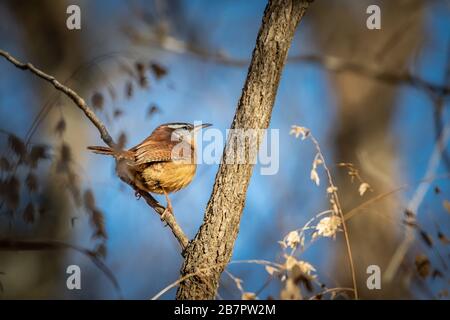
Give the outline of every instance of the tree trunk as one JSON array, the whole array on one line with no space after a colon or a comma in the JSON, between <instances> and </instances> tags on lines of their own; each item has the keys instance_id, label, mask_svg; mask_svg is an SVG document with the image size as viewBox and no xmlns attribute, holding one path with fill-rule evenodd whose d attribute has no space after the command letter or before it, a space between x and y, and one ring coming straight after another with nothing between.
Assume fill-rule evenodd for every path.
<instances>
[{"instance_id":1,"label":"tree trunk","mask_svg":"<svg viewBox=\"0 0 450 320\"><path fill-rule=\"evenodd\" d=\"M253 165L249 163L241 164L226 164L227 155L234 151L232 141L237 138L237 132L232 130L229 135L223 158L217 174L212 194L206 209L203 223L194 239L190 243L185 251L185 260L180 273L185 280L181 282L177 294L177 299L215 299L220 277L230 259L239 228L241 216L244 207L247 188L251 177ZM267 129L270 121L272 110L282 71L293 36L297 26L304 14L310 1L292 0L270 0L265 10L245 84L232 125L230 129ZM260 130L256 137L256 147L259 148L261 137ZM249 146L245 145L245 155L249 154Z\"/></svg>"}]
</instances>

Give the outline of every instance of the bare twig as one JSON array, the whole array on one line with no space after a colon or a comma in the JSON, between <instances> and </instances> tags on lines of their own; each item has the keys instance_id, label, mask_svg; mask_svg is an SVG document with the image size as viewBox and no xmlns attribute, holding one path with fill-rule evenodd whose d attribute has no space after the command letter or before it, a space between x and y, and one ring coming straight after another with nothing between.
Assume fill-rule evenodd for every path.
<instances>
[{"instance_id":1,"label":"bare twig","mask_svg":"<svg viewBox=\"0 0 450 320\"><path fill-rule=\"evenodd\" d=\"M79 95L74 91L70 88L62 84L52 76L47 74L34 66L33 64L29 63L23 63L19 61L4 50L0 50L0 55L4 57L18 68L24 70L28 70L36 75L41 78L51 83L58 90L62 92L72 100L85 114L88 118L97 128L100 134L103 141L110 147L115 149L116 145L101 120L97 117L93 111Z\"/></svg>"},{"instance_id":2,"label":"bare twig","mask_svg":"<svg viewBox=\"0 0 450 320\"><path fill-rule=\"evenodd\" d=\"M144 198L148 205L152 207L155 211L157 213L161 216L162 221L164 221L169 227L176 238L180 244L184 254L184 249L188 246L189 241L187 237L181 228L178 224L173 214L169 213L163 216L165 209L150 193L145 192L141 190L135 189L138 194Z\"/></svg>"},{"instance_id":3,"label":"bare twig","mask_svg":"<svg viewBox=\"0 0 450 320\"><path fill-rule=\"evenodd\" d=\"M392 256L384 275L387 282L391 282L397 272L398 269L415 237L415 231L408 227L406 230L405 237ZM436 144L433 152L429 160L424 178L432 176L438 168L443 150L450 139L450 126L447 126L441 134ZM408 210L418 215L418 210L422 202L430 187L430 183L425 183L420 185L419 186L407 206Z\"/></svg>"},{"instance_id":4,"label":"bare twig","mask_svg":"<svg viewBox=\"0 0 450 320\"><path fill-rule=\"evenodd\" d=\"M342 208L338 197L337 188L334 183L331 173L327 165L320 147L319 143L311 133L309 133L309 137L315 146L317 153L320 157L324 169L327 175L328 182L331 192L331 197L341 219L343 228L344 236L346 244L348 258L350 266L353 285L354 298L358 300L358 294L356 278L356 273L353 259L352 254L349 236Z\"/></svg>"},{"instance_id":5,"label":"bare twig","mask_svg":"<svg viewBox=\"0 0 450 320\"><path fill-rule=\"evenodd\" d=\"M445 103L445 95L440 95L430 94L434 104L434 117L436 140L438 140L445 126L445 122L443 118ZM445 69L445 73L443 81L443 85L450 85L450 38L447 44L447 59ZM442 154L442 158L444 163L448 170L450 170L450 157L444 148Z\"/></svg>"},{"instance_id":6,"label":"bare twig","mask_svg":"<svg viewBox=\"0 0 450 320\"><path fill-rule=\"evenodd\" d=\"M82 110L87 117L99 131L101 138L108 146L114 149L118 149L118 145L116 144L103 123L80 95L67 86L62 84L52 76L45 73L30 63L23 63L21 62L4 50L0 50L0 56L2 56L18 68L24 70L28 70L39 77L49 82L58 90L70 98L78 108ZM188 239L176 221L174 215L167 215L164 220L171 229L174 235L180 244L183 250L184 250L188 242ZM136 189L133 185L129 184L130 186L134 188L158 214L162 215L164 208L148 193Z\"/></svg>"},{"instance_id":7,"label":"bare twig","mask_svg":"<svg viewBox=\"0 0 450 320\"><path fill-rule=\"evenodd\" d=\"M376 64L363 64L329 55L304 54L288 56L287 63L309 63L319 65L332 72L338 73L343 72L351 72L383 82L396 85L401 84L407 85L421 89L425 89L429 92L439 95L445 96L450 95L450 86L446 85L437 85L427 81L406 71L401 73L397 73L381 68ZM245 59L240 59L232 57L220 51L212 51L206 48L199 47L177 38L167 35L163 37L147 37L146 35L133 33L132 35L135 40L146 45L152 44L164 50L178 54L188 54L203 60L234 67L248 67L249 61Z\"/></svg>"}]
</instances>

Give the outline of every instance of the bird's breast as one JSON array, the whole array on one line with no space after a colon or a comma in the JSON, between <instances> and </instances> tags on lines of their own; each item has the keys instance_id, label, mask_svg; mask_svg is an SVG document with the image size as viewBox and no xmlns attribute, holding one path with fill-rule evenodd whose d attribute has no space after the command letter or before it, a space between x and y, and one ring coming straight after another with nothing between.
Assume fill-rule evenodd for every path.
<instances>
[{"instance_id":1,"label":"bird's breast","mask_svg":"<svg viewBox=\"0 0 450 320\"><path fill-rule=\"evenodd\" d=\"M150 164L142 170L142 177L146 186L149 191L154 193L163 194L164 190L168 193L175 192L187 186L191 182L195 175L196 169L196 164L179 162L175 161L168 162L159 162Z\"/></svg>"}]
</instances>

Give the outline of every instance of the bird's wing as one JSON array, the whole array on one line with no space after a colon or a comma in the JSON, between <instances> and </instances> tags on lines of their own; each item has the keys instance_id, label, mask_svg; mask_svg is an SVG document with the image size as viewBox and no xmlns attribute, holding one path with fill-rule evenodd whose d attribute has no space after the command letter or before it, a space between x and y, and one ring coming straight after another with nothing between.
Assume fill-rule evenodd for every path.
<instances>
[{"instance_id":1,"label":"bird's wing","mask_svg":"<svg viewBox=\"0 0 450 320\"><path fill-rule=\"evenodd\" d=\"M135 164L140 165L153 162L170 161L172 158L172 150L173 146L176 142L169 141L171 142L156 141L148 139L129 150L134 152L135 156Z\"/></svg>"}]
</instances>

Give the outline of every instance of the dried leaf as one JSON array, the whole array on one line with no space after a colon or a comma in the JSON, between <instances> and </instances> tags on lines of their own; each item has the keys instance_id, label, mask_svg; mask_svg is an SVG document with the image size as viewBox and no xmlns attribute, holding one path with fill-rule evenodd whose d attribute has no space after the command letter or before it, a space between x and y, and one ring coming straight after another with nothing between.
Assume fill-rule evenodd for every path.
<instances>
[{"instance_id":1,"label":"dried leaf","mask_svg":"<svg viewBox=\"0 0 450 320\"><path fill-rule=\"evenodd\" d=\"M68 184L69 190L74 202L77 207L80 207L82 203L80 187L79 186L79 180L78 176L74 173L70 167L67 167L67 171L65 173L67 177Z\"/></svg>"},{"instance_id":2,"label":"dried leaf","mask_svg":"<svg viewBox=\"0 0 450 320\"><path fill-rule=\"evenodd\" d=\"M135 65L135 67L138 73L141 74L145 72L145 67L143 63L141 62L136 62Z\"/></svg>"},{"instance_id":3,"label":"dried leaf","mask_svg":"<svg viewBox=\"0 0 450 320\"><path fill-rule=\"evenodd\" d=\"M168 73L167 68L164 67L157 63L153 62L150 65L151 69L153 72L155 76L158 80L165 76Z\"/></svg>"},{"instance_id":4,"label":"dried leaf","mask_svg":"<svg viewBox=\"0 0 450 320\"><path fill-rule=\"evenodd\" d=\"M297 138L300 136L301 136L301 140L305 140L309 135L310 134L310 130L308 128L295 125L292 125L291 128L290 134L293 135L295 135L295 138Z\"/></svg>"},{"instance_id":5,"label":"dried leaf","mask_svg":"<svg viewBox=\"0 0 450 320\"><path fill-rule=\"evenodd\" d=\"M66 123L64 118L62 116L59 121L57 123L54 130L55 130L55 133L59 135L61 137L64 133L66 129Z\"/></svg>"},{"instance_id":6,"label":"dried leaf","mask_svg":"<svg viewBox=\"0 0 450 320\"><path fill-rule=\"evenodd\" d=\"M28 157L29 163L32 168L36 168L37 165L39 160L49 159L48 150L48 146L44 145L40 144L42 145L37 145L33 146Z\"/></svg>"},{"instance_id":7,"label":"dried leaf","mask_svg":"<svg viewBox=\"0 0 450 320\"><path fill-rule=\"evenodd\" d=\"M119 149L124 149L126 145L127 140L127 136L126 133L122 132L121 132L117 141L118 141L117 144Z\"/></svg>"},{"instance_id":8,"label":"dried leaf","mask_svg":"<svg viewBox=\"0 0 450 320\"><path fill-rule=\"evenodd\" d=\"M296 231L291 231L285 238L287 246L291 247L292 248L296 248L300 241L299 233Z\"/></svg>"},{"instance_id":9,"label":"dried leaf","mask_svg":"<svg viewBox=\"0 0 450 320\"><path fill-rule=\"evenodd\" d=\"M78 217L72 217L70 220L71 225L72 229L75 225L75 223L78 219Z\"/></svg>"},{"instance_id":10,"label":"dried leaf","mask_svg":"<svg viewBox=\"0 0 450 320\"><path fill-rule=\"evenodd\" d=\"M130 81L128 81L125 86L125 95L127 98L131 98L133 95L133 83Z\"/></svg>"},{"instance_id":11,"label":"dried leaf","mask_svg":"<svg viewBox=\"0 0 450 320\"><path fill-rule=\"evenodd\" d=\"M366 193L366 191L371 189L370 185L368 183L364 182L362 183L361 183L358 190L361 197L362 196Z\"/></svg>"},{"instance_id":12,"label":"dried leaf","mask_svg":"<svg viewBox=\"0 0 450 320\"><path fill-rule=\"evenodd\" d=\"M242 286L243 280L239 278L235 277L233 277L233 279L239 291L244 292L244 290Z\"/></svg>"},{"instance_id":13,"label":"dried leaf","mask_svg":"<svg viewBox=\"0 0 450 320\"><path fill-rule=\"evenodd\" d=\"M115 109L113 115L114 118L117 118L122 116L123 115L123 111L120 109Z\"/></svg>"},{"instance_id":14,"label":"dried leaf","mask_svg":"<svg viewBox=\"0 0 450 320\"><path fill-rule=\"evenodd\" d=\"M315 168L314 167L311 171L310 175L310 179L315 182L315 183L318 187L320 183L320 179L318 174Z\"/></svg>"},{"instance_id":15,"label":"dried leaf","mask_svg":"<svg viewBox=\"0 0 450 320\"><path fill-rule=\"evenodd\" d=\"M147 117L149 118L151 117L156 113L160 111L158 107L154 104L150 106L149 107L147 111Z\"/></svg>"},{"instance_id":16,"label":"dried leaf","mask_svg":"<svg viewBox=\"0 0 450 320\"><path fill-rule=\"evenodd\" d=\"M102 94L98 92L95 92L92 97L91 100L92 104L94 108L95 109L99 110L103 109L104 102L104 98Z\"/></svg>"},{"instance_id":17,"label":"dried leaf","mask_svg":"<svg viewBox=\"0 0 450 320\"><path fill-rule=\"evenodd\" d=\"M244 292L241 297L242 300L256 300L256 294L252 292Z\"/></svg>"},{"instance_id":18,"label":"dried leaf","mask_svg":"<svg viewBox=\"0 0 450 320\"><path fill-rule=\"evenodd\" d=\"M44 216L48 211L47 205L44 203L45 204L41 204L38 208L38 213L40 217Z\"/></svg>"},{"instance_id":19,"label":"dried leaf","mask_svg":"<svg viewBox=\"0 0 450 320\"><path fill-rule=\"evenodd\" d=\"M415 219L415 213L409 209L407 209L404 211L405 215L409 218L411 218Z\"/></svg>"},{"instance_id":20,"label":"dried leaf","mask_svg":"<svg viewBox=\"0 0 450 320\"><path fill-rule=\"evenodd\" d=\"M429 260L426 255L420 254L416 256L415 261L416 269L418 273L422 278L426 278L430 273L430 271L431 265Z\"/></svg>"},{"instance_id":21,"label":"dried leaf","mask_svg":"<svg viewBox=\"0 0 450 320\"><path fill-rule=\"evenodd\" d=\"M316 271L316 269L309 263L305 261L299 260L298 260L294 257L290 255L285 255L285 259L286 259L284 266L285 269L289 272L290 272L290 276L294 278L298 276L298 273L303 273L307 275L311 275L312 273Z\"/></svg>"},{"instance_id":22,"label":"dried leaf","mask_svg":"<svg viewBox=\"0 0 450 320\"><path fill-rule=\"evenodd\" d=\"M95 204L95 198L93 193L91 189L87 189L84 193L83 199L84 205L86 209L92 211L96 209Z\"/></svg>"},{"instance_id":23,"label":"dried leaf","mask_svg":"<svg viewBox=\"0 0 450 320\"><path fill-rule=\"evenodd\" d=\"M335 215L330 215L332 216L322 218L319 222L316 227L317 234L318 236L329 237L335 236L336 232L340 230L339 228L341 224L341 219L340 217Z\"/></svg>"},{"instance_id":24,"label":"dried leaf","mask_svg":"<svg viewBox=\"0 0 450 320\"><path fill-rule=\"evenodd\" d=\"M25 182L27 187L30 192L34 192L35 191L38 189L38 181L36 175L31 172L27 175Z\"/></svg>"},{"instance_id":25,"label":"dried leaf","mask_svg":"<svg viewBox=\"0 0 450 320\"><path fill-rule=\"evenodd\" d=\"M312 283L313 277L310 276L304 273L300 272L298 267L297 266L293 269L297 271L295 271L296 276L294 277L293 278L294 283L298 285L301 284L303 284L309 293L313 291L313 287Z\"/></svg>"},{"instance_id":26,"label":"dried leaf","mask_svg":"<svg viewBox=\"0 0 450 320\"><path fill-rule=\"evenodd\" d=\"M444 276L442 272L440 270L436 269L434 271L433 269L432 278L433 279L440 277L438 278L444 278Z\"/></svg>"},{"instance_id":27,"label":"dried leaf","mask_svg":"<svg viewBox=\"0 0 450 320\"><path fill-rule=\"evenodd\" d=\"M69 166L72 160L72 153L71 149L69 145L63 142L60 148L60 153L59 158L57 164L57 171L60 172L68 172L69 170Z\"/></svg>"},{"instance_id":28,"label":"dried leaf","mask_svg":"<svg viewBox=\"0 0 450 320\"><path fill-rule=\"evenodd\" d=\"M323 162L319 154L317 154L313 162L313 167L316 168L318 167L316 166L323 164Z\"/></svg>"},{"instance_id":29,"label":"dried leaf","mask_svg":"<svg viewBox=\"0 0 450 320\"><path fill-rule=\"evenodd\" d=\"M107 249L105 244L103 243L102 243L98 245L95 250L95 255L98 257L105 258L107 253Z\"/></svg>"},{"instance_id":30,"label":"dried leaf","mask_svg":"<svg viewBox=\"0 0 450 320\"><path fill-rule=\"evenodd\" d=\"M20 200L20 181L15 177L17 176L12 176L4 183L2 188L3 190L3 195L9 208L13 211L15 211L18 207Z\"/></svg>"},{"instance_id":31,"label":"dried leaf","mask_svg":"<svg viewBox=\"0 0 450 320\"><path fill-rule=\"evenodd\" d=\"M35 209L33 204L30 202L29 202L24 211L22 217L25 222L30 224L34 222L34 213Z\"/></svg>"},{"instance_id":32,"label":"dried leaf","mask_svg":"<svg viewBox=\"0 0 450 320\"><path fill-rule=\"evenodd\" d=\"M7 158L3 157L1 157L0 160L0 171L10 171L11 169L11 165Z\"/></svg>"},{"instance_id":33,"label":"dried leaf","mask_svg":"<svg viewBox=\"0 0 450 320\"><path fill-rule=\"evenodd\" d=\"M143 88L148 88L149 83L148 80L148 79L145 74L145 66L141 62L137 62L135 65L136 70L137 70L139 81L139 85Z\"/></svg>"},{"instance_id":34,"label":"dried leaf","mask_svg":"<svg viewBox=\"0 0 450 320\"><path fill-rule=\"evenodd\" d=\"M438 231L438 238L441 242L441 243L445 245L450 244L450 239L447 238L442 232Z\"/></svg>"},{"instance_id":35,"label":"dried leaf","mask_svg":"<svg viewBox=\"0 0 450 320\"><path fill-rule=\"evenodd\" d=\"M278 272L280 271L276 268L271 266L265 266L265 270L270 274L268 275L273 275Z\"/></svg>"},{"instance_id":36,"label":"dried leaf","mask_svg":"<svg viewBox=\"0 0 450 320\"><path fill-rule=\"evenodd\" d=\"M149 81L147 77L144 76L139 78L139 84L141 88L149 88Z\"/></svg>"},{"instance_id":37,"label":"dried leaf","mask_svg":"<svg viewBox=\"0 0 450 320\"><path fill-rule=\"evenodd\" d=\"M331 194L335 192L337 192L338 188L334 186L331 186L327 188L327 193Z\"/></svg>"},{"instance_id":38,"label":"dried leaf","mask_svg":"<svg viewBox=\"0 0 450 320\"><path fill-rule=\"evenodd\" d=\"M302 299L302 294L301 296L300 288L294 283L293 279L288 278L283 289L280 294L280 298L283 300L298 300Z\"/></svg>"},{"instance_id":39,"label":"dried leaf","mask_svg":"<svg viewBox=\"0 0 450 320\"><path fill-rule=\"evenodd\" d=\"M96 208L91 212L91 220L96 230L93 236L93 238L101 238L106 239L107 235L104 223L104 216L102 212Z\"/></svg>"},{"instance_id":40,"label":"dried leaf","mask_svg":"<svg viewBox=\"0 0 450 320\"><path fill-rule=\"evenodd\" d=\"M433 242L431 236L423 230L419 230L419 231L421 238L425 243L428 247L432 247L433 246Z\"/></svg>"},{"instance_id":41,"label":"dried leaf","mask_svg":"<svg viewBox=\"0 0 450 320\"><path fill-rule=\"evenodd\" d=\"M26 146L24 142L18 137L14 135L9 135L8 138L8 143L11 150L17 155L22 158L24 158L26 155Z\"/></svg>"}]
</instances>

